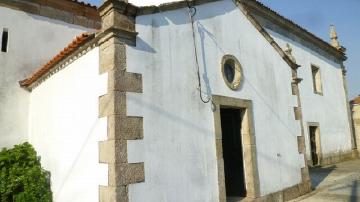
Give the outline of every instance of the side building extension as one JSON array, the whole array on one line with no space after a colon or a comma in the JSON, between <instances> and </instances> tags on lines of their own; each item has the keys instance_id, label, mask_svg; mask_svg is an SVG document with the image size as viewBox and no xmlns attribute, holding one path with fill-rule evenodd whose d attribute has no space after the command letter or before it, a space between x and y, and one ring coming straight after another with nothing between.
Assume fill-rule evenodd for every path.
<instances>
[{"instance_id":1,"label":"side building extension","mask_svg":"<svg viewBox=\"0 0 360 202\"><path fill-rule=\"evenodd\" d=\"M67 0L39 0L35 1L21 0L6 0L0 2L0 41L1 45L0 58L0 122L0 148L12 146L28 140L28 116L29 92L17 87L18 81L28 75L41 65L47 62L76 36L83 32L97 29L101 27L100 20L96 7L75 1Z\"/></svg>"},{"instance_id":2,"label":"side building extension","mask_svg":"<svg viewBox=\"0 0 360 202\"><path fill-rule=\"evenodd\" d=\"M31 90L29 106L29 141L34 146L41 157L42 165L51 172L51 185L54 201L64 202L71 201L83 202L98 201L99 195L99 185L107 185L107 165L99 163L99 155L98 142L106 139L107 129L107 119L99 119L99 96L107 93L107 75L99 75L99 48L95 39L95 34L82 34L77 37L48 63L42 66L25 80L20 83L24 86L32 85L27 89Z\"/></svg>"}]
</instances>

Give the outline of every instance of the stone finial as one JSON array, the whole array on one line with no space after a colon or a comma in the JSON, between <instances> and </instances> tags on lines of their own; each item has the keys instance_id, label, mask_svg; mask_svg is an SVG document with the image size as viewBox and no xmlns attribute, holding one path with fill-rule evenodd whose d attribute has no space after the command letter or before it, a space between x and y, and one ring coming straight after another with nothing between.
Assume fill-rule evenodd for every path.
<instances>
[{"instance_id":1,"label":"stone finial","mask_svg":"<svg viewBox=\"0 0 360 202\"><path fill-rule=\"evenodd\" d=\"M290 44L287 43L285 48L284 51L288 57L292 60L292 62L296 63L296 59L295 58L292 54L292 49L290 45Z\"/></svg>"},{"instance_id":2,"label":"stone finial","mask_svg":"<svg viewBox=\"0 0 360 202\"><path fill-rule=\"evenodd\" d=\"M339 49L343 48L341 47L339 42L338 39L338 38L335 27L334 25L330 25L330 33L331 45L336 48Z\"/></svg>"}]
</instances>

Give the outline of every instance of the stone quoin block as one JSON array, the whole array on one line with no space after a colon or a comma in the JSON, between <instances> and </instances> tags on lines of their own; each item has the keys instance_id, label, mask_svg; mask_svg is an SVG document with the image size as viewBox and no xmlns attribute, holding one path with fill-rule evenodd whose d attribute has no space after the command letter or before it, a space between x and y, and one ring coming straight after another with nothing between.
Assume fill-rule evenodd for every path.
<instances>
[{"instance_id":1,"label":"stone quoin block","mask_svg":"<svg viewBox=\"0 0 360 202\"><path fill-rule=\"evenodd\" d=\"M109 40L100 46L100 74L115 69L124 71L125 69L126 71L126 45L123 43L117 43L113 40Z\"/></svg>"},{"instance_id":2,"label":"stone quoin block","mask_svg":"<svg viewBox=\"0 0 360 202\"><path fill-rule=\"evenodd\" d=\"M145 180L144 163L121 163L119 164L109 164L109 170L108 172L109 176L109 180L108 182L110 186L122 186L135 183L144 182Z\"/></svg>"},{"instance_id":3,"label":"stone quoin block","mask_svg":"<svg viewBox=\"0 0 360 202\"><path fill-rule=\"evenodd\" d=\"M124 202L128 202L128 186L120 186L116 187L110 186L100 186L99 189L99 202L117 202L115 201Z\"/></svg>"},{"instance_id":4,"label":"stone quoin block","mask_svg":"<svg viewBox=\"0 0 360 202\"><path fill-rule=\"evenodd\" d=\"M111 115L119 115L126 116L126 93L124 92L114 91L100 97L99 100L99 117L105 117Z\"/></svg>"},{"instance_id":5,"label":"stone quoin block","mask_svg":"<svg viewBox=\"0 0 360 202\"><path fill-rule=\"evenodd\" d=\"M119 163L126 163L127 161L127 144L126 140L106 140L108 141L103 141L99 142L99 159L100 163L106 163L110 164Z\"/></svg>"},{"instance_id":6,"label":"stone quoin block","mask_svg":"<svg viewBox=\"0 0 360 202\"><path fill-rule=\"evenodd\" d=\"M115 70L110 70L108 73L108 90L111 91L116 91L131 92L142 93L142 75L140 74L127 72L123 69L121 70L117 69Z\"/></svg>"},{"instance_id":7,"label":"stone quoin block","mask_svg":"<svg viewBox=\"0 0 360 202\"><path fill-rule=\"evenodd\" d=\"M108 116L108 139L134 140L141 139L143 138L143 118L141 117L127 117L116 115L110 115L112 116Z\"/></svg>"}]
</instances>

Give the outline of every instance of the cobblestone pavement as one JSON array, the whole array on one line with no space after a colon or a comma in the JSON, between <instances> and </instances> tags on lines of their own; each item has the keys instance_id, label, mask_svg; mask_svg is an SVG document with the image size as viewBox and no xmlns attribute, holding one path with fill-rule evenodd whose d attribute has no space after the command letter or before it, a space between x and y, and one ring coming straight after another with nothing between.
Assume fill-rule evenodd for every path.
<instances>
[{"instance_id":1,"label":"cobblestone pavement","mask_svg":"<svg viewBox=\"0 0 360 202\"><path fill-rule=\"evenodd\" d=\"M337 164L314 169L310 169L310 173L312 184L314 190L310 193L291 201L295 202L297 201L306 202L340 202L344 201L349 202L360 202L360 159L358 159Z\"/></svg>"}]
</instances>

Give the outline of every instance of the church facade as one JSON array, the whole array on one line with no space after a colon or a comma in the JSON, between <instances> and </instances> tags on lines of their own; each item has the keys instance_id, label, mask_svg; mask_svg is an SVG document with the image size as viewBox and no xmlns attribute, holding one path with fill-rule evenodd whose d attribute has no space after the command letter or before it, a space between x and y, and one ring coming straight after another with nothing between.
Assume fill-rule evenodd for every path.
<instances>
[{"instance_id":1,"label":"church facade","mask_svg":"<svg viewBox=\"0 0 360 202\"><path fill-rule=\"evenodd\" d=\"M101 20L101 29L79 26L74 40L47 63L40 60L40 68L31 72L22 73L23 63L16 71L25 77L13 76L20 80L20 86L8 83L24 94L27 113L20 116L24 121L16 124L24 128L24 137L0 146L19 143L26 140L33 144L42 159L42 165L52 173L52 188L55 201L236 201L244 199L252 201L286 201L312 191L308 167L329 164L357 157L356 140L352 134L351 115L347 97L346 72L343 63L346 59L345 49L339 44L335 28L331 27L331 43L327 43L279 14L256 1L242 0L208 0L171 2L158 6L138 7L121 0L107 0L98 10ZM61 47L62 42L53 42Z\"/></svg>"}]
</instances>

